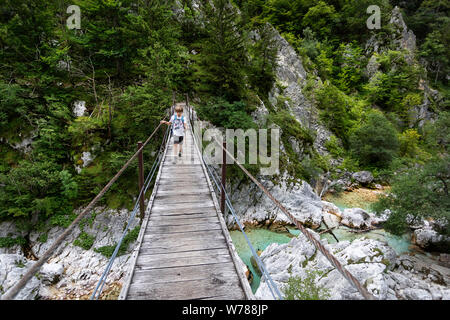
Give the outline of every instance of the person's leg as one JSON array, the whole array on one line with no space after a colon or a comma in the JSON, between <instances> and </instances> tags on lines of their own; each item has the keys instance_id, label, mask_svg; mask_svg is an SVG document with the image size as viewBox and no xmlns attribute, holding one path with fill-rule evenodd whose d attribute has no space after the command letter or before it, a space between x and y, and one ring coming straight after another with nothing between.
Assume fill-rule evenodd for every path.
<instances>
[{"instance_id":1,"label":"person's leg","mask_svg":"<svg viewBox=\"0 0 450 320\"><path fill-rule=\"evenodd\" d=\"M178 144L179 140L178 140L179 138L178 137L174 135L173 139L174 139L173 149L174 151L174 156L177 156Z\"/></svg>"},{"instance_id":2,"label":"person's leg","mask_svg":"<svg viewBox=\"0 0 450 320\"><path fill-rule=\"evenodd\" d=\"M184 137L182 136L180 137L179 152L179 156L181 156L183 151L183 147Z\"/></svg>"}]
</instances>

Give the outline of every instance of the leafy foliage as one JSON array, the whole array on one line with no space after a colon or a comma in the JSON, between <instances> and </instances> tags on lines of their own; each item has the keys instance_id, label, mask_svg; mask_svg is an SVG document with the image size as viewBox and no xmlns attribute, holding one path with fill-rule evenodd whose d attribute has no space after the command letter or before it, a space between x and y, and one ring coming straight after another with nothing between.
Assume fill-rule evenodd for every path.
<instances>
[{"instance_id":1,"label":"leafy foliage","mask_svg":"<svg viewBox=\"0 0 450 320\"><path fill-rule=\"evenodd\" d=\"M317 279L323 275L323 273L316 271L306 270L304 277L297 276L289 278L286 286L282 289L284 296L286 300L328 300L331 296L328 289L321 287L317 285Z\"/></svg>"},{"instance_id":2,"label":"leafy foliage","mask_svg":"<svg viewBox=\"0 0 450 320\"><path fill-rule=\"evenodd\" d=\"M354 131L350 139L350 143L352 152L362 165L378 167L387 167L397 154L399 146L396 129L394 127L380 112L374 112L369 115L366 123Z\"/></svg>"},{"instance_id":3,"label":"leafy foliage","mask_svg":"<svg viewBox=\"0 0 450 320\"><path fill-rule=\"evenodd\" d=\"M380 199L374 208L379 212L383 209L388 208L393 212L386 223L385 228L395 234L400 234L406 231L407 226L406 219L407 215L411 215L417 221L421 218L426 218L445 219L450 222L450 200L449 196L450 174L450 160L448 156L441 158L436 158L419 168L411 168L394 179L391 191L389 195ZM449 236L450 230L447 223L447 229L443 231Z\"/></svg>"},{"instance_id":4,"label":"leafy foliage","mask_svg":"<svg viewBox=\"0 0 450 320\"><path fill-rule=\"evenodd\" d=\"M127 249L128 249L129 244L137 240L138 234L139 236L140 226L137 226L132 230L127 233L122 242L117 254L119 256L125 254ZM117 243L110 246L105 246L97 248L93 250L99 253L100 253L109 258L112 256L117 245Z\"/></svg>"}]
</instances>

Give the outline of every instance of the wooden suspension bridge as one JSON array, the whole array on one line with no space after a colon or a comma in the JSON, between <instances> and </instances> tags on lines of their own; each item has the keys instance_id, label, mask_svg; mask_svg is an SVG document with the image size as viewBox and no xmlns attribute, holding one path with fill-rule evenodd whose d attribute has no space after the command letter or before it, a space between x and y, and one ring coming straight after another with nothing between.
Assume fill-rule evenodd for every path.
<instances>
[{"instance_id":1,"label":"wooden suspension bridge","mask_svg":"<svg viewBox=\"0 0 450 320\"><path fill-rule=\"evenodd\" d=\"M181 157L173 153L173 144L169 138L161 145L162 155L159 159L159 167L154 187L147 207L144 211L144 187L142 151L159 129L160 124L144 143L138 143L138 150L58 238L54 242L37 262L32 265L17 283L2 296L2 300L14 299L17 294L51 256L84 217L88 215L98 201L131 164L134 160L139 159L139 184L140 194L131 218L133 218L137 208L141 211L142 222L136 248L132 253L131 262L119 298L121 300L166 300L209 299L230 300L255 299L244 271L245 266L238 256L222 215L225 210L225 187L226 165L222 164L222 186L219 185L211 172L215 185L222 195L220 207L206 166L196 140L191 127L192 110L187 99L187 103L180 103L184 107L187 127L183 148L184 152ZM274 203L325 257L360 293L366 299L373 300L374 296L347 270L340 263L277 199L230 154L224 142L222 146L224 159L229 156L242 170ZM99 298L119 248L128 230L127 226L91 298ZM283 298L255 251L254 256L260 269L268 281L274 298ZM242 232L244 231L227 197L227 204ZM148 183L152 182L153 172ZM248 241L250 248L255 250Z\"/></svg>"},{"instance_id":2,"label":"wooden suspension bridge","mask_svg":"<svg viewBox=\"0 0 450 320\"><path fill-rule=\"evenodd\" d=\"M173 154L173 144L168 140L160 167L138 239L138 244L131 258L131 266L118 299L219 299L223 300L252 299L253 295L224 221L216 195L203 163L188 120L187 125L182 157ZM184 108L186 117L188 109Z\"/></svg>"}]
</instances>

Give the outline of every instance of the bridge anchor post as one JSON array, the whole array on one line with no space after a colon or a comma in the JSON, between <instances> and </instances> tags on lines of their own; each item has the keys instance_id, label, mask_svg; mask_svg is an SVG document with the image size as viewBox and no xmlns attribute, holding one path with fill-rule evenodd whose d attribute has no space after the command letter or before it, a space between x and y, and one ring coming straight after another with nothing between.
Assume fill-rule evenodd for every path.
<instances>
[{"instance_id":1,"label":"bridge anchor post","mask_svg":"<svg viewBox=\"0 0 450 320\"><path fill-rule=\"evenodd\" d=\"M227 155L225 149L226 151L226 142L223 142L223 154L222 173L222 178L221 176L222 181L221 200L221 210L223 215L225 216L226 209L225 202L225 195L226 189L225 191L226 181L226 163Z\"/></svg>"},{"instance_id":2,"label":"bridge anchor post","mask_svg":"<svg viewBox=\"0 0 450 320\"><path fill-rule=\"evenodd\" d=\"M139 187L139 195L142 191L143 193L144 183L144 167L143 156L143 152L142 149L139 153L138 158L138 167ZM139 200L140 202L139 206L140 208L140 215L141 223L143 220L145 215L144 198L144 194L142 194ZM139 151L143 145L143 144L140 140L137 145Z\"/></svg>"}]
</instances>

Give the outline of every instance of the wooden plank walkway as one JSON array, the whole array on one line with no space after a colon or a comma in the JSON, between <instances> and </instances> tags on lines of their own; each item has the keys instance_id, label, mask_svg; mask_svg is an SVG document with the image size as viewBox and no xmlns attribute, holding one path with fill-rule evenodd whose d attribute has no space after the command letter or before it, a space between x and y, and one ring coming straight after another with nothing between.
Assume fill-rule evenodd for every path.
<instances>
[{"instance_id":1,"label":"wooden plank walkway","mask_svg":"<svg viewBox=\"0 0 450 320\"><path fill-rule=\"evenodd\" d=\"M138 244L132 256L130 269L118 299L136 300L140 299L157 300L221 299L228 300L253 299L253 294L239 262L238 257L221 214L215 194L200 157L199 151L194 142L193 135L188 123L188 128L183 146L183 154L181 158L173 154L173 138L168 142L158 174L154 190L148 206L138 239ZM189 116L185 107L185 118Z\"/></svg>"}]
</instances>

